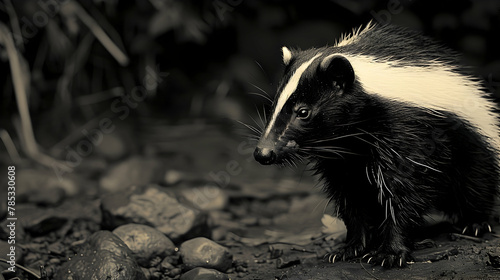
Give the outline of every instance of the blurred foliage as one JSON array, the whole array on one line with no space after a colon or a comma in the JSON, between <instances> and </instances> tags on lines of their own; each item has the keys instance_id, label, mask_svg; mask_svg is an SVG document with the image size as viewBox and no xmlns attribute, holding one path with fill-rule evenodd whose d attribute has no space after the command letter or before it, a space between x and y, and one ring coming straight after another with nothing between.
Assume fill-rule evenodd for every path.
<instances>
[{"instance_id":1,"label":"blurred foliage","mask_svg":"<svg viewBox=\"0 0 500 280\"><path fill-rule=\"evenodd\" d=\"M280 74L281 60L280 47L284 45L303 48L333 44L340 34L369 21L388 22L420 30L465 54L466 62L477 68L476 74L484 79L488 89L498 94L500 77L500 44L497 39L500 28L500 2L495 0L473 1L377 1L373 0L359 1L292 1L204 0L200 1L162 0L137 1L95 0L78 1L72 0L0 0L0 18L14 40L20 59L27 66L22 72L28 84L25 94L36 137L43 148L47 150L60 141L73 142L83 135L70 136L72 132L95 126L105 116L119 120L135 121L139 117L159 117L174 122L187 118L217 118L244 119L254 112L256 106L261 110L266 100L250 93L274 95L275 85ZM19 121L19 95L14 94L13 74L9 66L10 58L4 42L0 42L0 81L2 100L0 107L0 126L21 143L25 134L19 132L26 129L22 114Z\"/></svg>"}]
</instances>

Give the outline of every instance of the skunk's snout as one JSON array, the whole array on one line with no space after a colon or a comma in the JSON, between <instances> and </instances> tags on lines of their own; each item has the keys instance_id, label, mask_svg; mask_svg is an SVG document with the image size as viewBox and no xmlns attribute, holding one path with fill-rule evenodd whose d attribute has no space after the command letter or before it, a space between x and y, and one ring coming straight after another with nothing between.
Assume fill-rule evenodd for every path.
<instances>
[{"instance_id":1,"label":"skunk's snout","mask_svg":"<svg viewBox=\"0 0 500 280\"><path fill-rule=\"evenodd\" d=\"M256 147L255 151L254 152L254 156L255 160L264 165L268 165L273 164L276 160L276 154L272 149L268 148L264 148Z\"/></svg>"}]
</instances>

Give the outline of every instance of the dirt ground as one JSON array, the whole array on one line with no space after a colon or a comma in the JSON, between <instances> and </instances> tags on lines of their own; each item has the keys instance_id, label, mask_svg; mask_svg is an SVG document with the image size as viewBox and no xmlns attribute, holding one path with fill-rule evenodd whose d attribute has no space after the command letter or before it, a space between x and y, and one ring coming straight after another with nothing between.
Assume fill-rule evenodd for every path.
<instances>
[{"instance_id":1,"label":"dirt ground","mask_svg":"<svg viewBox=\"0 0 500 280\"><path fill-rule=\"evenodd\" d=\"M221 221L216 218L213 222L218 226L212 229L212 238L230 249L235 264L244 264L245 270L237 271L233 268L228 274L231 279L407 279L500 279L498 256L500 256L500 223L492 223L493 231L480 238L463 238L459 235L451 235L457 229L447 226L429 228L423 237L433 240L436 247L416 250L413 255L417 261L404 268L386 269L357 261L330 263L325 262L322 257L330 248L340 245L335 238L331 239L322 230L325 226L324 214L331 214L331 209L312 176L305 166L294 168L282 168L271 166L261 166L252 159L252 144L247 140L219 126L205 125L192 125L188 127L162 127L161 131L169 130L159 142L145 134L143 139L147 144L146 150L154 151L153 156L169 160L165 170L173 170L182 175L176 186L181 188L188 182L217 183L212 174L223 174L228 171L228 162L237 167L222 188L229 198L228 203L219 213L230 213L230 220ZM58 254L51 253L51 258L44 257L43 243L54 251L55 233L48 233L43 236L29 236L24 239L31 243L24 246L25 253L24 265L36 271L38 265L43 265L54 274L72 251L71 247L58 248ZM98 181L109 169L108 165L102 167L100 172L86 172L84 167L71 175L86 183L79 185L86 194L70 198L73 209L96 210L94 214L75 212L75 221L78 215L99 215L98 207L101 196ZM99 223L100 217L96 217L95 221L86 226L82 226L82 236L101 229ZM79 229L73 228L73 235ZM48 209L57 206L44 206ZM218 217L215 212L212 217Z\"/></svg>"},{"instance_id":2,"label":"dirt ground","mask_svg":"<svg viewBox=\"0 0 500 280\"><path fill-rule=\"evenodd\" d=\"M289 250L294 246L289 246L282 258L286 260L300 260L300 264L281 269L276 269L277 260L256 264L254 256L265 252L269 255L267 246L258 248L244 247L235 250L237 258L250 259L249 272L243 279L499 279L500 271L490 266L487 252L498 252L499 241L498 237L494 237L490 240L479 243L464 240L458 241L447 241L444 233L436 239L437 248L418 250L414 252L414 256L418 257L421 261L409 265L405 268L386 269L357 261L347 262L339 262L334 264L326 263L322 260L317 258L315 254L299 252ZM431 261L439 258L442 260ZM309 246L310 250L315 246Z\"/></svg>"}]
</instances>

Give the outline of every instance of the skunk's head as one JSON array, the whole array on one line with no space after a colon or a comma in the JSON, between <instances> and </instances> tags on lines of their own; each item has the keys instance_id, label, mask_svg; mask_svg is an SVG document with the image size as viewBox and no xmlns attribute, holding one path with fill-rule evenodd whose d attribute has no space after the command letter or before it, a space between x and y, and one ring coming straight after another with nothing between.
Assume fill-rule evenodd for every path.
<instances>
[{"instance_id":1,"label":"skunk's head","mask_svg":"<svg viewBox=\"0 0 500 280\"><path fill-rule=\"evenodd\" d=\"M331 128L338 124L347 123L349 114L356 94L355 76L353 68L347 58L339 54L326 54L327 49L312 49L304 51L293 51L283 46L283 61L285 65L284 75L278 88L278 92L273 105L272 114L254 152L255 159L262 164L283 163L304 155L315 154L315 149L327 146L326 140L321 144L322 139L332 138Z\"/></svg>"}]
</instances>

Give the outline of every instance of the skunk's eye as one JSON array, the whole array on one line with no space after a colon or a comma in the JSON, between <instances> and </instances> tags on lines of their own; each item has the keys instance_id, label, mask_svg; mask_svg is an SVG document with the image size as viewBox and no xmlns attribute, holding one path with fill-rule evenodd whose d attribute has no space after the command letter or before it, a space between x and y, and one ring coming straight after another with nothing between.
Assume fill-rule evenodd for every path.
<instances>
[{"instance_id":1,"label":"skunk's eye","mask_svg":"<svg viewBox=\"0 0 500 280\"><path fill-rule=\"evenodd\" d=\"M297 113L297 118L306 120L307 119L310 117L310 110L307 108L299 108L301 109L297 110L296 115Z\"/></svg>"}]
</instances>

